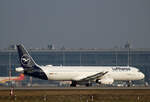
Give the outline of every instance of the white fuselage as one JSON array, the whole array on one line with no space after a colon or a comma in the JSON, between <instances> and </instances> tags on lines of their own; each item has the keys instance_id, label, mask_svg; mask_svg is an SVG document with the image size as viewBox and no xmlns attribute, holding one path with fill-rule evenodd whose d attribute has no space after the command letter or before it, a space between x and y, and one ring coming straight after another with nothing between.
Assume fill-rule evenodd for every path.
<instances>
[{"instance_id":1,"label":"white fuselage","mask_svg":"<svg viewBox=\"0 0 150 102\"><path fill-rule=\"evenodd\" d=\"M49 80L72 80L79 81L87 76L91 76L100 72L109 72L107 73L103 76L98 79L107 79L109 78L115 80L139 80L144 78L144 74L141 72L136 68L135 67L123 66L119 67L121 66L115 67L117 66L105 66L107 67L103 66L51 66L47 65L49 66L40 66L40 67L46 74Z\"/></svg>"}]
</instances>

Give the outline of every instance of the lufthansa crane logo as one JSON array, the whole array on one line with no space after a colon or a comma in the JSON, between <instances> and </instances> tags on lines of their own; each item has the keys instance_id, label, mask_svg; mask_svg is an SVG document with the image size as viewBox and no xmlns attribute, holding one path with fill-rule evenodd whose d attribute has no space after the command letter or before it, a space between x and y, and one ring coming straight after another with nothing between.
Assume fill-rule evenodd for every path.
<instances>
[{"instance_id":1,"label":"lufthansa crane logo","mask_svg":"<svg viewBox=\"0 0 150 102\"><path fill-rule=\"evenodd\" d=\"M24 54L21 58L21 63L24 65L29 65L30 63L30 57L26 54Z\"/></svg>"}]
</instances>

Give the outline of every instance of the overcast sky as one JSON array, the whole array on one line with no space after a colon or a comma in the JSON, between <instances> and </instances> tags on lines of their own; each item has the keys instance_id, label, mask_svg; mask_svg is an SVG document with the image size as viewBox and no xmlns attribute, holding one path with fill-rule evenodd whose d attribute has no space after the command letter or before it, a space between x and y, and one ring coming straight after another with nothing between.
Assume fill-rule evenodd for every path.
<instances>
[{"instance_id":1,"label":"overcast sky","mask_svg":"<svg viewBox=\"0 0 150 102\"><path fill-rule=\"evenodd\" d=\"M48 44L53 44L57 47L65 46L67 48L111 48L115 46L123 46L128 40L134 48L150 48L150 0L0 0L0 48L7 48L8 45L12 44L23 43L27 47L40 48L47 47Z\"/></svg>"}]
</instances>

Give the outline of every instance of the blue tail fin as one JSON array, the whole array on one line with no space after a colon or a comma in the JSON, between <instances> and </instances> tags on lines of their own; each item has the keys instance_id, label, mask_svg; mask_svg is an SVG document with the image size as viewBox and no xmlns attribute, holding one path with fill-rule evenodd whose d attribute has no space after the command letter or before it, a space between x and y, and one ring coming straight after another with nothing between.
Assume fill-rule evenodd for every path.
<instances>
[{"instance_id":1,"label":"blue tail fin","mask_svg":"<svg viewBox=\"0 0 150 102\"><path fill-rule=\"evenodd\" d=\"M20 45L17 45L18 55L19 53L19 59L20 63L24 70L24 74L38 78L46 80L48 80L47 76L44 71L40 68L40 66L35 63L35 62L29 54L28 52L22 44L18 44Z\"/></svg>"},{"instance_id":2,"label":"blue tail fin","mask_svg":"<svg viewBox=\"0 0 150 102\"><path fill-rule=\"evenodd\" d=\"M21 65L24 69L28 69L27 68L29 69L32 68L36 65L37 65L30 55L29 54L28 52L22 44L18 45L17 46L18 53L19 55L19 60Z\"/></svg>"}]
</instances>

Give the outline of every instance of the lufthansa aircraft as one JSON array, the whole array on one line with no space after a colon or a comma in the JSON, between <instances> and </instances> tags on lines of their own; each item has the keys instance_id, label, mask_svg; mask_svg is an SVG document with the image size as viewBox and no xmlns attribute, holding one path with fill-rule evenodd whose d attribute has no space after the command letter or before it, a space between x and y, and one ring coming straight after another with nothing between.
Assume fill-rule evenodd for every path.
<instances>
[{"instance_id":1,"label":"lufthansa aircraft","mask_svg":"<svg viewBox=\"0 0 150 102\"><path fill-rule=\"evenodd\" d=\"M92 81L95 81L96 83L103 84L111 84L115 81L113 80L121 80L126 81L139 80L143 79L145 77L143 73L138 70L137 68L129 66L51 66L53 65L40 66L37 64L35 62L29 54L22 44L18 45L17 44L18 55L19 53L19 58L21 65L22 66L15 70L23 71L25 75L26 75L38 78L45 80L51 80L68 81L72 81L72 82L71 86L75 87L76 85L84 82L85 84L86 82L86 86L90 86Z\"/></svg>"}]
</instances>

